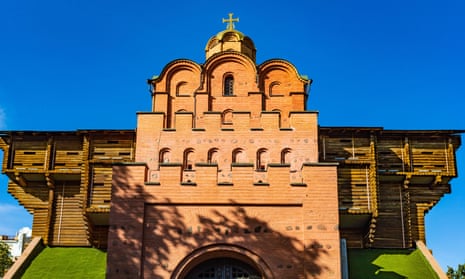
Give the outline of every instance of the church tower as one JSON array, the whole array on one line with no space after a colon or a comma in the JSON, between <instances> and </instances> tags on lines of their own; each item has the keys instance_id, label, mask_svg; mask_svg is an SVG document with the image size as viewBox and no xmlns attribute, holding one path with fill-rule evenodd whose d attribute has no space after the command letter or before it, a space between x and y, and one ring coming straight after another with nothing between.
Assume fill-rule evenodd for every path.
<instances>
[{"instance_id":1,"label":"church tower","mask_svg":"<svg viewBox=\"0 0 465 279\"><path fill-rule=\"evenodd\" d=\"M199 64L190 60L175 60L166 65L159 76L149 80L152 89L153 111L138 114L135 163L114 165L108 253L108 278L136 277L185 278L307 278L311 275L315 278L340 278L340 255L336 163L318 163L318 113L304 109L311 80L299 74L290 62L280 59L269 60L257 65L255 59L255 47L252 40L234 27L235 18L230 14L226 21L227 29L210 38L206 46L206 62Z\"/></svg>"}]
</instances>

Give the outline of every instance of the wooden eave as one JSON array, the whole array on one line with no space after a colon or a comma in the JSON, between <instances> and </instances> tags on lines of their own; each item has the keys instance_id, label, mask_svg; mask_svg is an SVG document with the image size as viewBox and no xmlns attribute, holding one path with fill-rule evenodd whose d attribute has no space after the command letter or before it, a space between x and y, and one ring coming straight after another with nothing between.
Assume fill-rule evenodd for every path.
<instances>
[{"instance_id":1,"label":"wooden eave","mask_svg":"<svg viewBox=\"0 0 465 279\"><path fill-rule=\"evenodd\" d=\"M333 126L329 126L325 127L320 125L319 129L320 133L328 135L339 135L350 134L350 135L357 134L364 134L375 133L380 135L389 136L403 136L408 135L417 136L421 136L438 137L448 135L460 135L465 133L465 130L397 130L385 129L382 127L355 127Z\"/></svg>"}]
</instances>

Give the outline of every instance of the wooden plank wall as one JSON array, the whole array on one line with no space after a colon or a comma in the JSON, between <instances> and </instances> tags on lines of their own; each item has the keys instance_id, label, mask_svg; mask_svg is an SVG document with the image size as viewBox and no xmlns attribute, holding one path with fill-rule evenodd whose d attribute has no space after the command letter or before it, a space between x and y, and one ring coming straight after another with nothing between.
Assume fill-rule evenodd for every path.
<instances>
[{"instance_id":1,"label":"wooden plank wall","mask_svg":"<svg viewBox=\"0 0 465 279\"><path fill-rule=\"evenodd\" d=\"M453 162L454 162L453 158L449 158L449 150L448 145L445 139L437 141L432 141L427 139L421 138L414 138L410 140L411 155L413 166L413 172L426 173L431 173L435 175L455 175L455 170Z\"/></svg>"},{"instance_id":2,"label":"wooden plank wall","mask_svg":"<svg viewBox=\"0 0 465 279\"><path fill-rule=\"evenodd\" d=\"M80 190L81 188L79 183L69 184L63 182L55 186L55 194L51 227L51 235L49 244L59 246L85 246L89 245L87 231L87 225L84 218L83 209L83 194Z\"/></svg>"},{"instance_id":3,"label":"wooden plank wall","mask_svg":"<svg viewBox=\"0 0 465 279\"><path fill-rule=\"evenodd\" d=\"M363 233L370 232L369 238L362 241L373 247L411 247L415 240L424 240L424 214L435 205L444 194L450 192L449 180L456 175L455 150L460 144L460 137L432 132L418 133L406 131L397 133L378 130L371 131L346 128L326 129L320 130L319 155L321 162L339 162L338 172L339 202L340 208L345 214L369 212L373 213L373 221L364 228L342 231L341 235L347 238L348 245L352 247L359 247L361 238L368 237ZM368 192L372 201L371 208L367 207ZM373 144L370 150L370 137ZM415 184L411 185L412 180Z\"/></svg>"},{"instance_id":4,"label":"wooden plank wall","mask_svg":"<svg viewBox=\"0 0 465 279\"><path fill-rule=\"evenodd\" d=\"M18 170L45 170L45 162L47 154L46 150L47 144L47 140L29 140L27 141L19 141L14 144L15 149L13 150L14 154L13 159L13 167Z\"/></svg>"},{"instance_id":5,"label":"wooden plank wall","mask_svg":"<svg viewBox=\"0 0 465 279\"><path fill-rule=\"evenodd\" d=\"M79 170L83 162L83 152L82 139L77 137L57 137L54 142L53 149L54 156L52 156L52 160L51 167L56 170Z\"/></svg>"},{"instance_id":6,"label":"wooden plank wall","mask_svg":"<svg viewBox=\"0 0 465 279\"><path fill-rule=\"evenodd\" d=\"M104 165L96 164L91 167L91 179L89 187L89 207L110 207L111 194L112 174L112 165Z\"/></svg>"},{"instance_id":7,"label":"wooden plank wall","mask_svg":"<svg viewBox=\"0 0 465 279\"><path fill-rule=\"evenodd\" d=\"M322 137L320 144L320 159L327 162L339 162L340 166L338 167L339 203L341 209L357 210L361 212L368 212L370 207L369 202L369 198L367 193L369 180L369 168L374 156L371 150L369 137L359 137L345 136L343 137Z\"/></svg>"}]
</instances>

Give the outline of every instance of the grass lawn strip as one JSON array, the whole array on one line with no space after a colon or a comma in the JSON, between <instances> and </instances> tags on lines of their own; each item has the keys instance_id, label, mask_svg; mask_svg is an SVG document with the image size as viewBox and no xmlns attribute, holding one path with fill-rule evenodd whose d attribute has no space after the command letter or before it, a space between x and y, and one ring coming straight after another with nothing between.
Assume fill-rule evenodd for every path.
<instances>
[{"instance_id":1,"label":"grass lawn strip","mask_svg":"<svg viewBox=\"0 0 465 279\"><path fill-rule=\"evenodd\" d=\"M105 278L106 262L106 253L94 248L78 248L74 247L70 248L56 247L54 248L46 247L34 260L26 271L22 278L28 279L33 278Z\"/></svg>"}]
</instances>

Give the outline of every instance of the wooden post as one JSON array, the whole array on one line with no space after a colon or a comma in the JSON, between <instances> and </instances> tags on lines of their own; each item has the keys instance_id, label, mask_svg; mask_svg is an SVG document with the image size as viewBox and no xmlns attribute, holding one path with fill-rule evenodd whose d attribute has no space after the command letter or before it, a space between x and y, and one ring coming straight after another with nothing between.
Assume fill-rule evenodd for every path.
<instances>
[{"instance_id":1,"label":"wooden post","mask_svg":"<svg viewBox=\"0 0 465 279\"><path fill-rule=\"evenodd\" d=\"M48 206L45 233L43 236L43 241L45 245L48 245L51 232L52 220L53 213L54 193L55 186L52 179L48 176L46 176L48 191L48 202L47 206Z\"/></svg>"}]
</instances>

